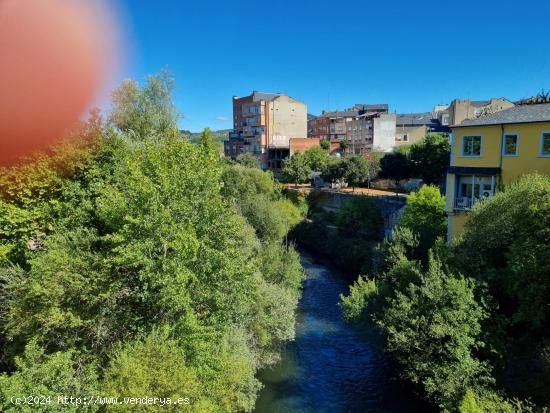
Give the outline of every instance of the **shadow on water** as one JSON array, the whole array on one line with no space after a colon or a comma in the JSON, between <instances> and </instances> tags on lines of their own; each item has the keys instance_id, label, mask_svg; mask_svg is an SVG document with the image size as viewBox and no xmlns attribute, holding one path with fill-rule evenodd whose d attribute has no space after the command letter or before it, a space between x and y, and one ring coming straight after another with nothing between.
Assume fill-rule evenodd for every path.
<instances>
[{"instance_id":1,"label":"shadow on water","mask_svg":"<svg viewBox=\"0 0 550 413\"><path fill-rule=\"evenodd\" d=\"M347 280L330 267L315 261L310 255L302 252L302 263L307 273L297 317L296 340L283 349L281 362L261 372L259 378L264 385L256 404L255 413L325 413L348 412L405 413L426 412L431 409L412 395L397 379L394 371L385 355L365 340L356 329L346 324L341 318L338 302L340 293L348 293Z\"/></svg>"}]
</instances>

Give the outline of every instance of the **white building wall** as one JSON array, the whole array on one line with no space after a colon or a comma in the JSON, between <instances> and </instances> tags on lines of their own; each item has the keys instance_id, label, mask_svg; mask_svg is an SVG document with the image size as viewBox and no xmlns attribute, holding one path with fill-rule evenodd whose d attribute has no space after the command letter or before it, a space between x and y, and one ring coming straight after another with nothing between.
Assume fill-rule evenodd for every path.
<instances>
[{"instance_id":1,"label":"white building wall","mask_svg":"<svg viewBox=\"0 0 550 413\"><path fill-rule=\"evenodd\" d=\"M269 119L269 132L268 140L270 144L275 141L281 142L285 140L287 141L292 138L307 138L307 106L303 103L285 95L280 95L268 103Z\"/></svg>"},{"instance_id":2,"label":"white building wall","mask_svg":"<svg viewBox=\"0 0 550 413\"><path fill-rule=\"evenodd\" d=\"M378 117L373 119L373 127L374 131L373 136L373 151L391 152L395 145L396 127L396 116L395 112L390 114L382 114Z\"/></svg>"}]
</instances>

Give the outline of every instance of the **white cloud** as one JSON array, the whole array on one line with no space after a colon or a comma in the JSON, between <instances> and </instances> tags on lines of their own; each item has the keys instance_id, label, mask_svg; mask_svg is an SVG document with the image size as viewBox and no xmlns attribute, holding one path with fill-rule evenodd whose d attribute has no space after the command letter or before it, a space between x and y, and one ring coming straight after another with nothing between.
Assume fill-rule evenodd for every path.
<instances>
[{"instance_id":1,"label":"white cloud","mask_svg":"<svg viewBox=\"0 0 550 413\"><path fill-rule=\"evenodd\" d=\"M215 120L221 122L225 122L229 121L229 117L225 116L217 116L216 115Z\"/></svg>"}]
</instances>

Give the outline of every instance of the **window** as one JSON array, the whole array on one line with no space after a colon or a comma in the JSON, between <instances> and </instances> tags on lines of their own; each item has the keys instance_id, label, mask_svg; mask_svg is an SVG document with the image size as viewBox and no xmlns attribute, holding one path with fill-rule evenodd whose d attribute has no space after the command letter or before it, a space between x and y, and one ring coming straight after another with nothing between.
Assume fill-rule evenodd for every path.
<instances>
[{"instance_id":1,"label":"window","mask_svg":"<svg viewBox=\"0 0 550 413\"><path fill-rule=\"evenodd\" d=\"M503 151L503 155L506 156L517 156L518 154L518 135L516 134L505 134L504 136Z\"/></svg>"},{"instance_id":2,"label":"window","mask_svg":"<svg viewBox=\"0 0 550 413\"><path fill-rule=\"evenodd\" d=\"M455 202L455 208L460 209L468 209L478 202L482 201L493 196L495 189L495 176L473 176L458 176L457 187L457 196Z\"/></svg>"},{"instance_id":3,"label":"window","mask_svg":"<svg viewBox=\"0 0 550 413\"><path fill-rule=\"evenodd\" d=\"M408 141L408 135L406 134L404 134L403 139L403 141Z\"/></svg>"},{"instance_id":4,"label":"window","mask_svg":"<svg viewBox=\"0 0 550 413\"><path fill-rule=\"evenodd\" d=\"M542 134L541 141L541 150L540 154L543 156L550 156L550 132L546 132Z\"/></svg>"},{"instance_id":5,"label":"window","mask_svg":"<svg viewBox=\"0 0 550 413\"><path fill-rule=\"evenodd\" d=\"M477 156L481 156L481 136L463 136L462 147L462 156L469 156L473 157Z\"/></svg>"}]
</instances>

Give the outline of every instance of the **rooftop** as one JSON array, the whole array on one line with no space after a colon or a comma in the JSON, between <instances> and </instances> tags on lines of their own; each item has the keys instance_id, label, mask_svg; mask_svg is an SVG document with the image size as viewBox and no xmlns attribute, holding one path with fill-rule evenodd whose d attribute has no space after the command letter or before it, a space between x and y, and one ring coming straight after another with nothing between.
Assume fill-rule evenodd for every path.
<instances>
[{"instance_id":1,"label":"rooftop","mask_svg":"<svg viewBox=\"0 0 550 413\"><path fill-rule=\"evenodd\" d=\"M264 100L269 101L277 97L278 96L282 94L278 93L267 93L255 91L253 91L253 101L257 101Z\"/></svg>"},{"instance_id":2,"label":"rooftop","mask_svg":"<svg viewBox=\"0 0 550 413\"><path fill-rule=\"evenodd\" d=\"M328 118L351 117L356 117L362 114L367 113L371 113L388 112L389 104L356 104L351 108L342 110L330 111L324 112L319 116Z\"/></svg>"},{"instance_id":3,"label":"rooftop","mask_svg":"<svg viewBox=\"0 0 550 413\"><path fill-rule=\"evenodd\" d=\"M430 112L425 112L421 113L399 114L398 113L396 119L396 125L416 125L420 126L425 125L430 125L434 123L432 113Z\"/></svg>"},{"instance_id":4,"label":"rooftop","mask_svg":"<svg viewBox=\"0 0 550 413\"><path fill-rule=\"evenodd\" d=\"M452 127L459 127L476 126L489 125L512 124L521 123L544 122L550 122L550 104L538 104L534 105L526 105L518 106L474 119L468 119L457 125L453 125Z\"/></svg>"}]
</instances>

